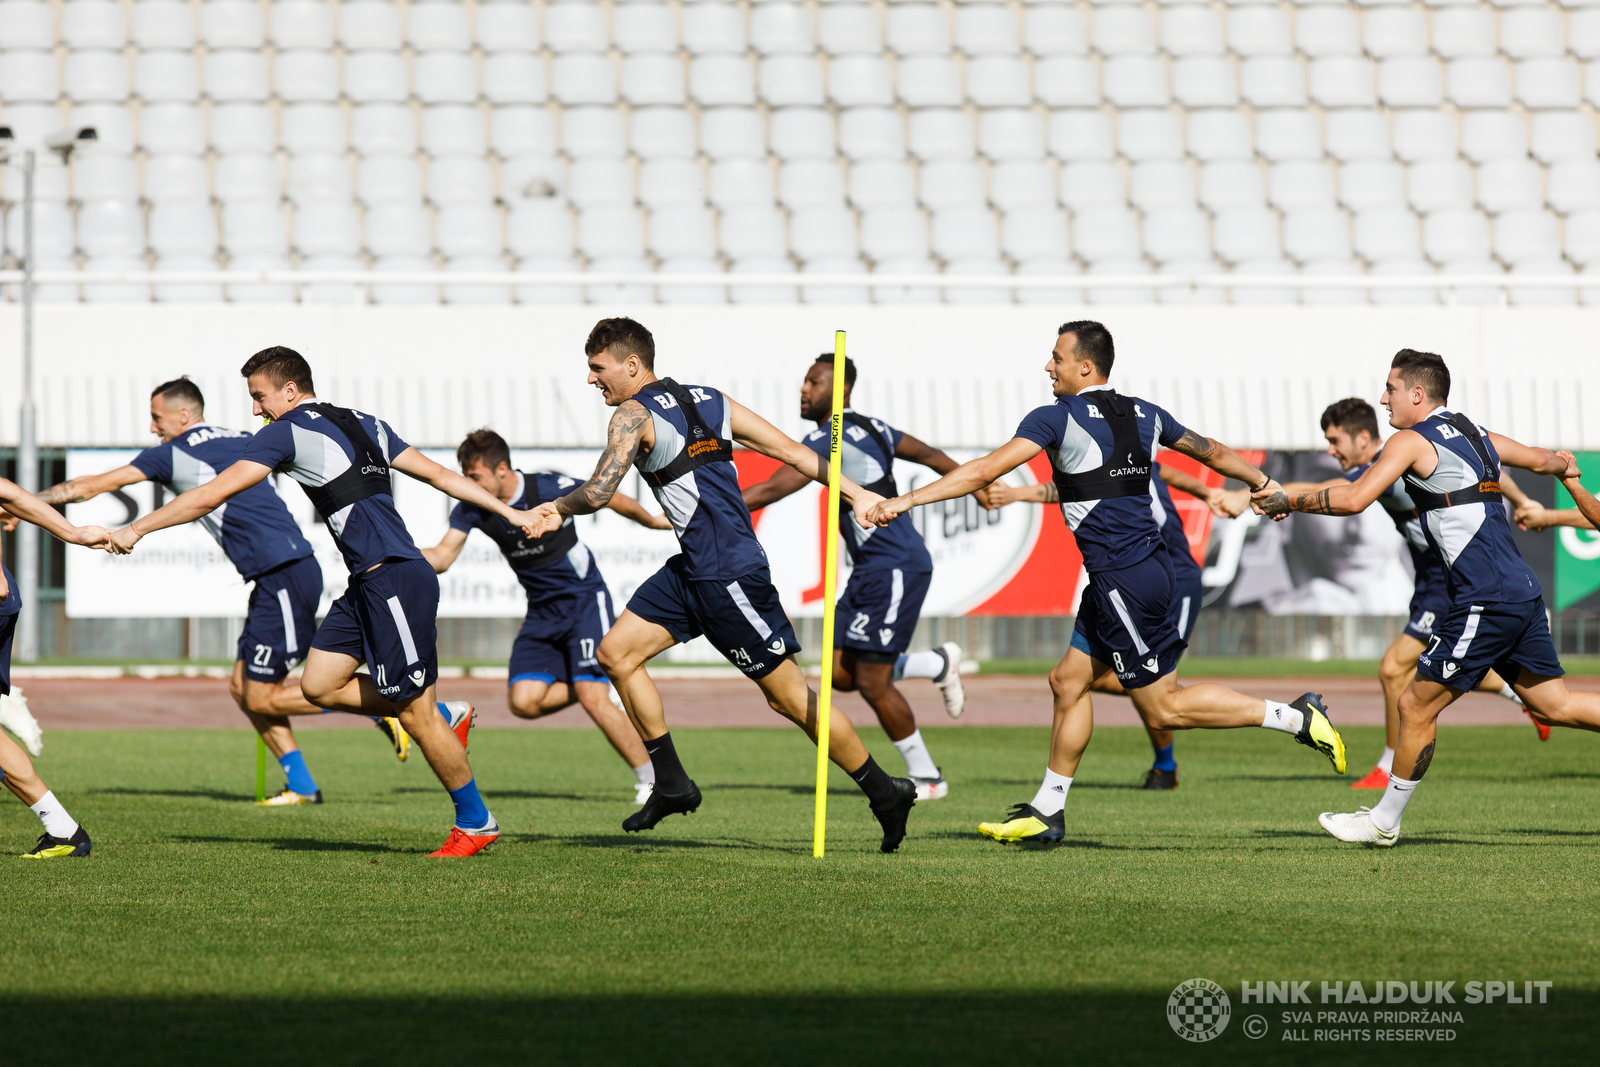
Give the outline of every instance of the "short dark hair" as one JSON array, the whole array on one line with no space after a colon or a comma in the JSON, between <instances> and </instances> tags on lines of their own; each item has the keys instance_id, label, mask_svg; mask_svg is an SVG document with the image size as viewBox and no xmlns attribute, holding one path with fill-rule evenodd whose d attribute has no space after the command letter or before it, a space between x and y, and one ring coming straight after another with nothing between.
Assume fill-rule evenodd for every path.
<instances>
[{"instance_id":1,"label":"short dark hair","mask_svg":"<svg viewBox=\"0 0 1600 1067\"><path fill-rule=\"evenodd\" d=\"M506 441L496 432L486 427L470 432L459 445L456 454L461 470L466 473L475 463L480 462L492 472L502 462L510 464L510 450Z\"/></svg>"},{"instance_id":2,"label":"short dark hair","mask_svg":"<svg viewBox=\"0 0 1600 1067\"><path fill-rule=\"evenodd\" d=\"M1102 323L1091 320L1080 320L1063 324L1058 330L1058 337L1070 333L1075 335L1075 348L1080 358L1086 358L1093 362L1098 372L1104 377L1109 378L1115 358L1113 337Z\"/></svg>"},{"instance_id":3,"label":"short dark hair","mask_svg":"<svg viewBox=\"0 0 1600 1067\"><path fill-rule=\"evenodd\" d=\"M248 378L257 374L266 374L276 387L281 387L289 381L295 382L302 394L315 395L312 372L308 362L297 352L284 346L275 346L259 351L248 359L241 369L241 376Z\"/></svg>"},{"instance_id":4,"label":"short dark hair","mask_svg":"<svg viewBox=\"0 0 1600 1067\"><path fill-rule=\"evenodd\" d=\"M585 346L585 355L592 356L616 348L620 349L620 356L625 359L628 355L637 355L645 368L653 372L655 351L653 336L647 328L630 317L605 318L596 323L588 337Z\"/></svg>"},{"instance_id":5,"label":"short dark hair","mask_svg":"<svg viewBox=\"0 0 1600 1067\"><path fill-rule=\"evenodd\" d=\"M1379 440L1379 428L1375 410L1370 403L1360 398L1352 397L1337 401L1326 408L1321 417L1321 429L1325 432L1331 426L1338 426L1352 437L1362 430L1366 430L1374 441Z\"/></svg>"},{"instance_id":6,"label":"short dark hair","mask_svg":"<svg viewBox=\"0 0 1600 1067\"><path fill-rule=\"evenodd\" d=\"M1450 373L1442 357L1437 354L1402 348L1392 359L1391 368L1400 371L1401 378L1408 388L1421 386L1429 398L1441 404L1447 404L1451 385Z\"/></svg>"},{"instance_id":7,"label":"short dark hair","mask_svg":"<svg viewBox=\"0 0 1600 1067\"><path fill-rule=\"evenodd\" d=\"M857 368L852 358L845 356L845 365L844 378L847 387L852 389L857 379ZM829 352L819 355L814 362L828 365L832 367L835 361L834 353Z\"/></svg>"},{"instance_id":8,"label":"short dark hair","mask_svg":"<svg viewBox=\"0 0 1600 1067\"><path fill-rule=\"evenodd\" d=\"M170 404L188 406L197 413L203 413L204 407L203 395L197 386L186 376L180 376L179 378L162 383L152 390L151 397L161 396Z\"/></svg>"}]
</instances>

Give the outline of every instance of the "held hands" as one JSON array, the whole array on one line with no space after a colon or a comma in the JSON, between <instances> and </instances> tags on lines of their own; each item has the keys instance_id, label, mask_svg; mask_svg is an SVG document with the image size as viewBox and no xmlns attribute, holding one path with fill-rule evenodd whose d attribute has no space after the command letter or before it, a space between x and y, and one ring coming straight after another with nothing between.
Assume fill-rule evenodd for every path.
<instances>
[{"instance_id":1,"label":"held hands","mask_svg":"<svg viewBox=\"0 0 1600 1067\"><path fill-rule=\"evenodd\" d=\"M1214 487L1208 490L1206 502L1213 514L1220 518L1233 518L1242 514L1251 506L1251 493L1246 487L1233 490L1226 490L1219 487Z\"/></svg>"},{"instance_id":2,"label":"held hands","mask_svg":"<svg viewBox=\"0 0 1600 1067\"><path fill-rule=\"evenodd\" d=\"M648 529L669 531L674 529L671 521L665 513L657 514L651 513L644 524Z\"/></svg>"},{"instance_id":3,"label":"held hands","mask_svg":"<svg viewBox=\"0 0 1600 1067\"><path fill-rule=\"evenodd\" d=\"M1280 521L1291 513L1290 502L1280 483L1270 478L1263 487L1250 493L1251 506L1255 513Z\"/></svg>"},{"instance_id":4,"label":"held hands","mask_svg":"<svg viewBox=\"0 0 1600 1067\"><path fill-rule=\"evenodd\" d=\"M879 494L863 489L856 496L852 503L853 514L856 522L862 529L870 529L877 525L882 525L885 523L876 523L872 516L875 510L883 506L884 500Z\"/></svg>"},{"instance_id":5,"label":"held hands","mask_svg":"<svg viewBox=\"0 0 1600 1067\"><path fill-rule=\"evenodd\" d=\"M114 555L127 555L142 538L141 534L130 525L112 533L100 530L105 543L100 546Z\"/></svg>"},{"instance_id":6,"label":"held hands","mask_svg":"<svg viewBox=\"0 0 1600 1067\"><path fill-rule=\"evenodd\" d=\"M9 533L15 531L20 523L20 518L0 508L0 531Z\"/></svg>"},{"instance_id":7,"label":"held hands","mask_svg":"<svg viewBox=\"0 0 1600 1067\"><path fill-rule=\"evenodd\" d=\"M987 510L993 510L1000 505L992 504L991 493L993 486L976 489L972 494L979 504Z\"/></svg>"},{"instance_id":8,"label":"held hands","mask_svg":"<svg viewBox=\"0 0 1600 1067\"><path fill-rule=\"evenodd\" d=\"M537 539L545 534L558 530L564 522L564 516L557 511L554 502L546 502L529 511L518 512L518 523L527 537Z\"/></svg>"},{"instance_id":9,"label":"held hands","mask_svg":"<svg viewBox=\"0 0 1600 1067\"><path fill-rule=\"evenodd\" d=\"M1578 467L1575 456L1571 451L1559 450L1555 454L1566 463L1567 467L1565 471L1556 475L1560 479L1576 478L1581 477L1581 472Z\"/></svg>"},{"instance_id":10,"label":"held hands","mask_svg":"<svg viewBox=\"0 0 1600 1067\"><path fill-rule=\"evenodd\" d=\"M1021 499L1022 490L1018 488L1007 484L1003 481L997 480L985 488L977 491L973 494L984 507L989 510L995 510Z\"/></svg>"},{"instance_id":11,"label":"held hands","mask_svg":"<svg viewBox=\"0 0 1600 1067\"><path fill-rule=\"evenodd\" d=\"M1530 500L1525 504L1516 508L1514 512L1514 520L1518 528L1527 531L1538 531L1546 529L1555 524L1553 513L1539 502Z\"/></svg>"},{"instance_id":12,"label":"held hands","mask_svg":"<svg viewBox=\"0 0 1600 1067\"><path fill-rule=\"evenodd\" d=\"M863 527L875 525L880 527L885 526L896 517L910 510L912 506L910 494L903 494L894 498L886 500L879 498L877 502L866 514L866 521L862 523Z\"/></svg>"}]
</instances>

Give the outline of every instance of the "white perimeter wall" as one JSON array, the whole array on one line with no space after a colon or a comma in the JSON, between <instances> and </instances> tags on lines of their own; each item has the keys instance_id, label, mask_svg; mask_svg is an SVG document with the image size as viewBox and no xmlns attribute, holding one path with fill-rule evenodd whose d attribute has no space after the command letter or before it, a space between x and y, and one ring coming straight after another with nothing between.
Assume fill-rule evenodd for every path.
<instances>
[{"instance_id":1,"label":"white perimeter wall","mask_svg":"<svg viewBox=\"0 0 1600 1067\"><path fill-rule=\"evenodd\" d=\"M1271 308L846 306L694 307L477 307L43 305L36 317L36 395L44 446L145 446L149 389L156 382L185 373L202 384L212 422L243 428L254 424L237 368L252 352L275 343L294 347L309 357L322 398L379 413L416 445L452 448L469 429L492 425L518 447L598 446L609 414L584 379L583 340L596 318L633 313L656 334L659 374L715 385L795 434L798 384L813 355L832 347L834 329L845 329L862 374L855 405L941 447L990 447L1006 440L1027 409L1050 400L1042 367L1061 321L1083 317L1104 320L1117 339L1118 366L1112 380L1124 391L1156 400L1198 430L1240 447L1321 448L1317 418L1326 403L1351 394L1377 401L1390 356L1402 346L1438 351L1450 362L1456 385L1451 404L1509 436L1553 447L1600 450L1600 311L1579 309L1304 307ZM13 304L0 309L0 444L16 442L21 313Z\"/></svg>"}]
</instances>

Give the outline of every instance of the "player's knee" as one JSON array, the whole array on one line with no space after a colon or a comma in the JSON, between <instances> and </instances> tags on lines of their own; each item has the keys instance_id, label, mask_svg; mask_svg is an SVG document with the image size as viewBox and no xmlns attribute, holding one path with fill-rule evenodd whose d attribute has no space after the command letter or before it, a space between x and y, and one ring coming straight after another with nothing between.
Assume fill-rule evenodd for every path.
<instances>
[{"instance_id":1,"label":"player's knee","mask_svg":"<svg viewBox=\"0 0 1600 1067\"><path fill-rule=\"evenodd\" d=\"M1426 703L1416 695L1413 689L1408 687L1400 696L1397 707L1402 722L1422 722L1429 718Z\"/></svg>"},{"instance_id":2,"label":"player's knee","mask_svg":"<svg viewBox=\"0 0 1600 1067\"><path fill-rule=\"evenodd\" d=\"M1169 731L1178 729L1183 725L1176 710L1163 703L1159 703L1146 707L1140 707L1139 711L1147 729L1154 731Z\"/></svg>"},{"instance_id":3,"label":"player's knee","mask_svg":"<svg viewBox=\"0 0 1600 1067\"><path fill-rule=\"evenodd\" d=\"M1088 689L1086 681L1078 672L1070 669L1064 661L1056 665L1050 672L1049 682L1053 695L1058 699L1076 700L1081 698Z\"/></svg>"},{"instance_id":4,"label":"player's knee","mask_svg":"<svg viewBox=\"0 0 1600 1067\"><path fill-rule=\"evenodd\" d=\"M1379 671L1381 681L1387 684L1391 684L1404 678L1409 672L1409 668L1402 664L1391 650L1385 652L1380 662Z\"/></svg>"},{"instance_id":5,"label":"player's knee","mask_svg":"<svg viewBox=\"0 0 1600 1067\"><path fill-rule=\"evenodd\" d=\"M638 655L620 642L611 640L608 635L601 643L596 652L596 658L599 666L609 677L613 678L630 673L641 665Z\"/></svg>"}]
</instances>

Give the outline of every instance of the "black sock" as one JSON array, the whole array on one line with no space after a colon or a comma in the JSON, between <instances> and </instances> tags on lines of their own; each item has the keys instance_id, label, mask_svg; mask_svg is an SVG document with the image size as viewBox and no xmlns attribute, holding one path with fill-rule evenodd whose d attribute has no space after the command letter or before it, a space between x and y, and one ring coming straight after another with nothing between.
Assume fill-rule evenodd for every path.
<instances>
[{"instance_id":1,"label":"black sock","mask_svg":"<svg viewBox=\"0 0 1600 1067\"><path fill-rule=\"evenodd\" d=\"M854 772L850 772L850 776L863 791L873 806L880 807L890 804L895 800L896 794L892 778L878 766L873 758L869 755L865 763Z\"/></svg>"},{"instance_id":2,"label":"black sock","mask_svg":"<svg viewBox=\"0 0 1600 1067\"><path fill-rule=\"evenodd\" d=\"M656 788L667 795L677 795L687 792L692 784L679 759L669 732L655 739L645 741L645 747L654 768L656 779Z\"/></svg>"}]
</instances>

